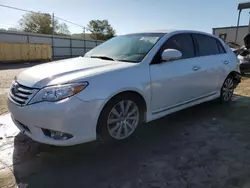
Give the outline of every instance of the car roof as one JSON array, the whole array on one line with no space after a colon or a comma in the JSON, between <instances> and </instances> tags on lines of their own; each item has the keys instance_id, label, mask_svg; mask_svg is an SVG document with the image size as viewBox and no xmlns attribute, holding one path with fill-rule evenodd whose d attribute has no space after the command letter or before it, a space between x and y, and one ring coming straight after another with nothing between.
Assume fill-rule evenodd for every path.
<instances>
[{"instance_id":1,"label":"car roof","mask_svg":"<svg viewBox=\"0 0 250 188\"><path fill-rule=\"evenodd\" d=\"M165 34L170 33L175 31L179 31L178 30L170 29L165 29L163 30L149 30L141 32L139 33L161 33Z\"/></svg>"},{"instance_id":2,"label":"car roof","mask_svg":"<svg viewBox=\"0 0 250 188\"><path fill-rule=\"evenodd\" d=\"M213 35L212 34L200 31L192 30L178 30L170 29L168 30L152 30L140 32L133 33L131 34L142 33L159 33L168 34L173 33L171 34L186 33L192 33L201 34L208 35L213 37L217 37Z\"/></svg>"}]
</instances>

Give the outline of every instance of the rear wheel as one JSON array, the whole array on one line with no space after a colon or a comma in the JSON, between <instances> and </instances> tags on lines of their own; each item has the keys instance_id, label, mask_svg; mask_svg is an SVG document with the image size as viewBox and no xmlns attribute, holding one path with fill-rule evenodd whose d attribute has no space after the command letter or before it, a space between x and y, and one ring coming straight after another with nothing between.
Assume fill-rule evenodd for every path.
<instances>
[{"instance_id":1,"label":"rear wheel","mask_svg":"<svg viewBox=\"0 0 250 188\"><path fill-rule=\"evenodd\" d=\"M232 100L234 89L235 88L234 84L234 80L232 76L228 76L224 82L222 87L221 89L221 93L220 98L221 102L228 102Z\"/></svg>"},{"instance_id":2,"label":"rear wheel","mask_svg":"<svg viewBox=\"0 0 250 188\"><path fill-rule=\"evenodd\" d=\"M106 106L104 108L100 116L97 127L97 133L100 140L104 142L115 141L120 141L129 138L136 130L138 126L141 122L143 114L143 111L136 97L120 95L110 100Z\"/></svg>"}]
</instances>

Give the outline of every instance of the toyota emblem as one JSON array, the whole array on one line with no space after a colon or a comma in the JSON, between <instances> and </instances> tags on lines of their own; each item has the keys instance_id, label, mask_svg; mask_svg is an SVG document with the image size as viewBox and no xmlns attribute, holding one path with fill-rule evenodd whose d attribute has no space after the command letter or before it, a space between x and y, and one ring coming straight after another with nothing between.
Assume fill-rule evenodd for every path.
<instances>
[{"instance_id":1,"label":"toyota emblem","mask_svg":"<svg viewBox=\"0 0 250 188\"><path fill-rule=\"evenodd\" d=\"M19 84L15 83L12 85L12 89L11 89L13 94L16 94L18 91L19 86L17 85Z\"/></svg>"}]
</instances>

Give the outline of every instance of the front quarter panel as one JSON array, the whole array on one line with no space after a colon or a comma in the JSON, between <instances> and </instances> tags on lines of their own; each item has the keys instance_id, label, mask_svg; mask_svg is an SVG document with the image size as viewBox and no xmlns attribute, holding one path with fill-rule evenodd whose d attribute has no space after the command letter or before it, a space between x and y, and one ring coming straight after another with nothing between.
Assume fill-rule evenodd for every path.
<instances>
[{"instance_id":1,"label":"front quarter panel","mask_svg":"<svg viewBox=\"0 0 250 188\"><path fill-rule=\"evenodd\" d=\"M116 95L122 92L127 91L133 91L137 92L143 96L146 102L150 101L150 80L148 64L138 64L140 63L122 69L109 72L93 76L85 80L89 82L88 87L78 94L77 93L76 97L83 101L100 100L100 99L105 101L105 103L111 98Z\"/></svg>"}]
</instances>

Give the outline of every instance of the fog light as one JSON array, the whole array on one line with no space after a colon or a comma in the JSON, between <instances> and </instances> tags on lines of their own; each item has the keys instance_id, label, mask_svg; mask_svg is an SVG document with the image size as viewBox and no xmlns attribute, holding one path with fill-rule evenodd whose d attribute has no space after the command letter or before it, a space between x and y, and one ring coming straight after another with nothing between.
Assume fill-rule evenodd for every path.
<instances>
[{"instance_id":1,"label":"fog light","mask_svg":"<svg viewBox=\"0 0 250 188\"><path fill-rule=\"evenodd\" d=\"M47 129L42 129L44 134L47 136L56 140L65 140L69 139L73 137L71 134L65 133L58 131L51 130Z\"/></svg>"}]
</instances>

